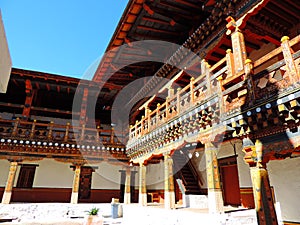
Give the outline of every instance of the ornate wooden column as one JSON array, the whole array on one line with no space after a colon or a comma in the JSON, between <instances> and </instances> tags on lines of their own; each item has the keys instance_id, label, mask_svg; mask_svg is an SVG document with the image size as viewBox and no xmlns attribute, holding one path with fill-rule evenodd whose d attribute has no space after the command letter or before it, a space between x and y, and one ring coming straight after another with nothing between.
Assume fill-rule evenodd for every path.
<instances>
[{"instance_id":1,"label":"ornate wooden column","mask_svg":"<svg viewBox=\"0 0 300 225\"><path fill-rule=\"evenodd\" d=\"M147 204L147 199L146 182L146 166L142 163L140 163L139 180L139 204L142 206L146 206Z\"/></svg>"},{"instance_id":2,"label":"ornate wooden column","mask_svg":"<svg viewBox=\"0 0 300 225\"><path fill-rule=\"evenodd\" d=\"M72 190L71 199L70 203L75 204L79 203L78 202L79 191L80 179L81 166L83 165L80 164L75 164L74 176Z\"/></svg>"},{"instance_id":3,"label":"ornate wooden column","mask_svg":"<svg viewBox=\"0 0 300 225\"><path fill-rule=\"evenodd\" d=\"M15 177L18 165L18 162L14 161L13 160L10 164L10 167L8 177L5 188L2 199L2 204L9 204L11 200L12 191L15 179Z\"/></svg>"},{"instance_id":4,"label":"ornate wooden column","mask_svg":"<svg viewBox=\"0 0 300 225\"><path fill-rule=\"evenodd\" d=\"M24 119L28 119L30 115L30 112L33 99L34 95L34 91L33 91L31 82L28 78L25 82L25 91L26 95L24 107L22 115Z\"/></svg>"},{"instance_id":5,"label":"ornate wooden column","mask_svg":"<svg viewBox=\"0 0 300 225\"><path fill-rule=\"evenodd\" d=\"M124 200L124 204L130 204L131 202L131 171L129 167L127 169L126 167L126 172L125 187Z\"/></svg>"},{"instance_id":6,"label":"ornate wooden column","mask_svg":"<svg viewBox=\"0 0 300 225\"><path fill-rule=\"evenodd\" d=\"M79 121L80 125L82 125L86 123L87 121L87 111L88 99L88 95L89 91L88 88L84 88L83 90L83 94L81 106L80 116Z\"/></svg>"},{"instance_id":7,"label":"ornate wooden column","mask_svg":"<svg viewBox=\"0 0 300 225\"><path fill-rule=\"evenodd\" d=\"M206 168L207 178L208 194L209 212L212 213L219 213L224 211L223 206L224 206L221 187L220 183L220 179L218 166L217 153L217 149L212 142L207 142L209 143L205 143Z\"/></svg>"},{"instance_id":8,"label":"ornate wooden column","mask_svg":"<svg viewBox=\"0 0 300 225\"><path fill-rule=\"evenodd\" d=\"M165 189L164 194L164 200L165 208L168 209L174 209L175 207L175 195L174 188L173 169L173 159L171 158L169 153L165 153L167 154L164 154L164 171L165 176L164 185Z\"/></svg>"},{"instance_id":9,"label":"ornate wooden column","mask_svg":"<svg viewBox=\"0 0 300 225\"><path fill-rule=\"evenodd\" d=\"M278 224L274 205L272 195L269 179L268 172L266 168L266 162L263 161L263 147L261 142L257 139L255 146L245 145L243 146L243 150L246 154L244 158L245 162L250 165L250 171L252 182L254 198L257 217L257 221L259 225L276 225ZM249 143L249 139L245 140L244 139L244 143Z\"/></svg>"}]
</instances>

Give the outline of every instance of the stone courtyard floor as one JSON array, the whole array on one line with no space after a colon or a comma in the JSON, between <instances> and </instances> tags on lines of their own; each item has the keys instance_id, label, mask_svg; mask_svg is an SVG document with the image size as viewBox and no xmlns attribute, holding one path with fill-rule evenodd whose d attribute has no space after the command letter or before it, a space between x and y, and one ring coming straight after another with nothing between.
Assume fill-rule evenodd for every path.
<instances>
[{"instance_id":1,"label":"stone courtyard floor","mask_svg":"<svg viewBox=\"0 0 300 225\"><path fill-rule=\"evenodd\" d=\"M79 204L57 203L39 203L35 204L31 203L26 203L14 204L15 203L7 205L0 204L0 218L13 218L13 221L11 222L0 223L2 225L10 224L11 225L15 224L30 225L83 225L87 217L87 211L94 207L99 208L99 214L103 216L104 221L103 225L120 224L122 223L122 217L114 219L111 216L111 204Z\"/></svg>"},{"instance_id":2,"label":"stone courtyard floor","mask_svg":"<svg viewBox=\"0 0 300 225\"><path fill-rule=\"evenodd\" d=\"M8 222L0 223L2 225L12 225L16 224L29 225L83 225L87 216L87 211L94 207L100 208L100 214L104 216L104 221L103 225L111 225L115 224L128 225L192 225L196 224L223 225L257 225L256 219L255 210L249 210L227 207L226 209L227 213L213 215L209 214L207 209L187 208L179 208L171 210L164 209L162 204L150 204L146 207L141 207L137 204L125 205L121 204L119 212L119 216L123 215L124 216L114 219L111 216L111 204L79 204L57 203L41 203L37 204L29 203L22 203L18 204L10 204L8 205L0 204L0 218L13 218L13 222Z\"/></svg>"}]
</instances>

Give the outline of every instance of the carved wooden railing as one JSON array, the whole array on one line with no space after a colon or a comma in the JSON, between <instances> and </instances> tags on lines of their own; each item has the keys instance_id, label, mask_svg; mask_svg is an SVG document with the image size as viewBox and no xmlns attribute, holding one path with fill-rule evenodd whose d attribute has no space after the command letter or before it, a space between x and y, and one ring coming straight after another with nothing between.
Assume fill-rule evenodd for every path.
<instances>
[{"instance_id":1,"label":"carved wooden railing","mask_svg":"<svg viewBox=\"0 0 300 225\"><path fill-rule=\"evenodd\" d=\"M235 112L233 111L243 105L244 108L274 99L284 92L287 94L290 91L287 89L295 89L292 87L300 81L299 68L299 64L300 60L299 55L300 54L299 50L295 53L291 48L300 42L300 34L293 39L289 41L288 37L283 37L281 46L268 53L254 62L248 59L245 62L245 72L231 77L227 77L221 81L223 90L224 104L226 114L228 115ZM276 62L266 68L264 64L272 62L271 60L275 60ZM239 79L238 81L231 83L233 79Z\"/></svg>"},{"instance_id":2,"label":"carved wooden railing","mask_svg":"<svg viewBox=\"0 0 300 225\"><path fill-rule=\"evenodd\" d=\"M166 142L174 141L170 136L179 133L183 134L182 130L186 130L185 134L193 129L198 132L207 128L211 127L215 124L225 123L234 129L245 125L245 121L242 119L248 110L254 109L258 114L260 109L258 106L274 101L280 97L289 95L299 89L300 74L299 70L300 56L300 49L291 50L293 46L299 47L300 39L300 34L291 40L283 36L281 46L273 50L254 62L248 59L241 64L237 65L244 69L237 70L234 54L228 49L226 56L217 63L211 67L203 60L201 64L201 75L196 78L192 78L189 85L175 92L171 88L166 100L162 105L158 104L156 109L152 111L146 109L143 118L130 127L129 134L129 140L127 144L128 155L135 158L141 156L155 148L162 145ZM254 124L253 130L238 129L239 134L235 132L236 136L251 132L256 129ZM212 101L216 96L221 98L220 105L218 101ZM183 126L181 120L189 120ZM220 109L211 108L212 103ZM271 66L264 66L265 63L271 63ZM299 107L298 101L293 106ZM269 106L266 105L267 112ZM270 61L275 59L276 62ZM274 107L273 103L270 107Z\"/></svg>"},{"instance_id":3,"label":"carved wooden railing","mask_svg":"<svg viewBox=\"0 0 300 225\"><path fill-rule=\"evenodd\" d=\"M34 121L30 122L21 120L18 118L14 120L10 120L0 119L0 140L1 150L5 151L9 149L18 149L21 151L31 152L36 152L35 147L44 148L44 153L52 153L73 154L75 155L81 153L97 155L103 151L108 152L116 152L121 158L125 158L125 147L122 141L124 141L116 137L114 129L108 130L97 128L90 128L83 125L79 127L71 126L68 122L66 125L54 124L53 122L47 123L42 123ZM123 138L119 133L118 136Z\"/></svg>"},{"instance_id":4,"label":"carved wooden railing","mask_svg":"<svg viewBox=\"0 0 300 225\"><path fill-rule=\"evenodd\" d=\"M202 69L203 73L199 77L195 78L191 78L190 84L182 89L177 89L176 94L172 88L169 92L169 95L166 100L162 105L158 104L156 109L153 111L146 109L146 115L142 117L141 121L137 121L135 125L130 127L130 133L129 135L130 139L141 137L146 134L158 128L162 125L167 123L184 114L189 111L197 105L207 101L215 96L219 91L219 87L217 78L223 73L227 71L227 67L224 64L227 60L224 58L216 65L210 68L207 62L202 61ZM221 69L218 67L223 66Z\"/></svg>"}]
</instances>

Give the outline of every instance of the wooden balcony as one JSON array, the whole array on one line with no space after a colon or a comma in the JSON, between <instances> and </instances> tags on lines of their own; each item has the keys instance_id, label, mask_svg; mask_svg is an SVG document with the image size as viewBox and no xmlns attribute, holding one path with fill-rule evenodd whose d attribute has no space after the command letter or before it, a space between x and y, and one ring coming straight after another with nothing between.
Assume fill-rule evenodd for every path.
<instances>
[{"instance_id":1,"label":"wooden balcony","mask_svg":"<svg viewBox=\"0 0 300 225\"><path fill-rule=\"evenodd\" d=\"M127 153L131 160L137 160L141 157L148 158L155 154L161 154L167 148L179 147L184 142L203 141L214 132L221 132L222 138L236 138L244 135L265 136L282 132L286 129L295 128L299 124L300 94L300 67L300 52L299 48L300 34L291 40L287 37L282 37L281 46L275 49L253 62L249 59L238 62L235 55L239 54L228 49L226 56L212 67L204 61L201 62L201 74L195 78L191 78L190 84L183 88L175 91L171 89L165 102L152 111L147 110L141 120L130 127L129 138L127 145ZM272 66L265 66L268 62ZM213 134L215 138L219 134Z\"/></svg>"},{"instance_id":2,"label":"wooden balcony","mask_svg":"<svg viewBox=\"0 0 300 225\"><path fill-rule=\"evenodd\" d=\"M62 125L52 123L43 123L23 121L18 118L14 120L0 120L0 157L5 158L13 157L26 158L32 158L30 159L49 157L64 160L81 159L83 158L91 161L112 160L116 160L127 161L128 159L125 153L125 147L122 141L117 138L117 136L123 138L119 134L115 136L115 132L113 129L109 130L105 130L97 128L89 128L84 125L80 127L71 126L70 124Z\"/></svg>"}]
</instances>

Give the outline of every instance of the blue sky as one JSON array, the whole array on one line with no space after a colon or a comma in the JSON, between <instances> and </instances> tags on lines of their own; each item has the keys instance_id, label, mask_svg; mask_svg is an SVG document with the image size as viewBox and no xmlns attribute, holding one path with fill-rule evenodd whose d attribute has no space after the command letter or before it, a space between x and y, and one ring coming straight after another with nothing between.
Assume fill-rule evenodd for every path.
<instances>
[{"instance_id":1,"label":"blue sky","mask_svg":"<svg viewBox=\"0 0 300 225\"><path fill-rule=\"evenodd\" d=\"M85 1L79 0L0 0L0 5L10 52L13 64L13 67L40 71L81 78L87 69L95 60L103 55L117 25L129 0L89 0Z\"/></svg>"}]
</instances>

